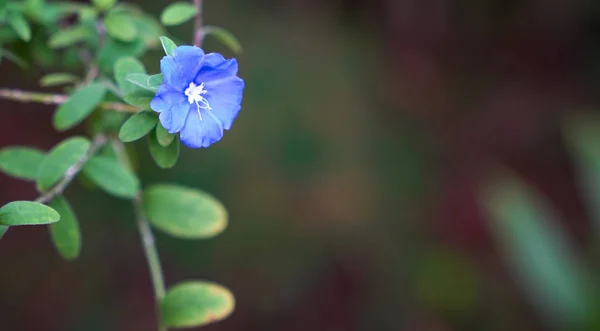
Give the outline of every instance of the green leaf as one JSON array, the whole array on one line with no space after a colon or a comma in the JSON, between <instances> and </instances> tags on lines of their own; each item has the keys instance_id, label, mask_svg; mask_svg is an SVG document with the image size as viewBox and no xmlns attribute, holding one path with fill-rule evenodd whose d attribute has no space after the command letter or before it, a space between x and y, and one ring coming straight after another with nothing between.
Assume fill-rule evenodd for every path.
<instances>
[{"instance_id":1,"label":"green leaf","mask_svg":"<svg viewBox=\"0 0 600 331\"><path fill-rule=\"evenodd\" d=\"M53 209L45 205L36 202L24 201L15 201L7 204L0 208L0 225L8 226L31 225L50 224L59 221L60 215Z\"/></svg>"},{"instance_id":2,"label":"green leaf","mask_svg":"<svg viewBox=\"0 0 600 331\"><path fill-rule=\"evenodd\" d=\"M7 174L17 178L28 180L35 180L40 166L45 157L44 152L28 147L7 147L0 150L0 170Z\"/></svg>"},{"instance_id":3,"label":"green leaf","mask_svg":"<svg viewBox=\"0 0 600 331\"><path fill-rule=\"evenodd\" d=\"M591 291L589 275L576 254L572 244L565 235L566 231L560 227L553 210L536 192L509 175L505 175L491 182L488 182L482 196L482 202L488 212L490 228L506 258L513 268L518 280L536 307L548 318L552 319L554 323L585 324L590 316Z\"/></svg>"},{"instance_id":4,"label":"green leaf","mask_svg":"<svg viewBox=\"0 0 600 331\"><path fill-rule=\"evenodd\" d=\"M60 214L60 221L49 225L49 230L52 241L54 245L61 257L67 260L73 260L80 256L81 248L81 235L78 221L71 206L65 198L59 196L48 205Z\"/></svg>"},{"instance_id":5,"label":"green leaf","mask_svg":"<svg viewBox=\"0 0 600 331\"><path fill-rule=\"evenodd\" d=\"M195 17L198 13L198 9L193 4L186 2L177 2L171 4L165 8L161 14L160 19L162 23L166 26L178 25L183 23Z\"/></svg>"},{"instance_id":6,"label":"green leaf","mask_svg":"<svg viewBox=\"0 0 600 331\"><path fill-rule=\"evenodd\" d=\"M180 151L180 145L178 141L167 146L163 146L158 142L155 134L149 134L148 137L148 141L150 153L153 159L158 166L165 169L171 168L176 164L179 157Z\"/></svg>"},{"instance_id":7,"label":"green leaf","mask_svg":"<svg viewBox=\"0 0 600 331\"><path fill-rule=\"evenodd\" d=\"M77 76L67 73L52 73L42 77L40 80L40 85L44 87L55 86L59 85L76 83L80 80Z\"/></svg>"},{"instance_id":8,"label":"green leaf","mask_svg":"<svg viewBox=\"0 0 600 331\"><path fill-rule=\"evenodd\" d=\"M117 0L92 0L93 3L96 8L101 9L99 10L105 11L111 8L115 5L116 1Z\"/></svg>"},{"instance_id":9,"label":"green leaf","mask_svg":"<svg viewBox=\"0 0 600 331\"><path fill-rule=\"evenodd\" d=\"M21 14L17 12L9 12L7 20L10 25L21 39L27 42L31 40L31 30L29 24Z\"/></svg>"},{"instance_id":10,"label":"green leaf","mask_svg":"<svg viewBox=\"0 0 600 331\"><path fill-rule=\"evenodd\" d=\"M127 81L140 87L154 92L158 91L159 86L163 83L164 78L163 74L157 74L152 76L142 73L133 73L126 76Z\"/></svg>"},{"instance_id":11,"label":"green leaf","mask_svg":"<svg viewBox=\"0 0 600 331\"><path fill-rule=\"evenodd\" d=\"M45 191L61 179L69 168L76 164L87 152L90 146L90 142L86 138L80 137L73 137L65 140L60 143L51 150L40 165L37 177L37 186L40 191Z\"/></svg>"},{"instance_id":12,"label":"green leaf","mask_svg":"<svg viewBox=\"0 0 600 331\"><path fill-rule=\"evenodd\" d=\"M227 30L223 28L215 26L205 26L202 31L204 35L212 35L218 40L234 52L238 54L242 52L242 48L241 44L237 38L233 34Z\"/></svg>"},{"instance_id":13,"label":"green leaf","mask_svg":"<svg viewBox=\"0 0 600 331\"><path fill-rule=\"evenodd\" d=\"M159 47L160 43L158 38L166 33L165 29L162 25L157 19L150 15L138 15L134 20L138 33L143 40L146 46L153 48Z\"/></svg>"},{"instance_id":14,"label":"green leaf","mask_svg":"<svg viewBox=\"0 0 600 331\"><path fill-rule=\"evenodd\" d=\"M116 197L123 198L132 198L136 196L139 191L140 187L139 181L133 173L126 169L115 159L108 157L97 156L89 160L83 168L83 173L93 182L108 193Z\"/></svg>"},{"instance_id":15,"label":"green leaf","mask_svg":"<svg viewBox=\"0 0 600 331\"><path fill-rule=\"evenodd\" d=\"M154 93L148 90L143 90L135 90L124 95L124 99L128 104L147 110L151 109L150 107L150 103L152 99L155 95Z\"/></svg>"},{"instance_id":16,"label":"green leaf","mask_svg":"<svg viewBox=\"0 0 600 331\"><path fill-rule=\"evenodd\" d=\"M98 53L97 57L97 61L101 70L107 73L111 73L115 64L120 58L127 57L140 57L145 51L145 44L142 38L139 37L130 42L123 42L112 38L108 38L103 46Z\"/></svg>"},{"instance_id":17,"label":"green leaf","mask_svg":"<svg viewBox=\"0 0 600 331\"><path fill-rule=\"evenodd\" d=\"M143 137L149 133L156 125L158 118L154 112L146 111L142 111L131 116L122 126L119 132L119 138L124 142L131 142L139 139Z\"/></svg>"},{"instance_id":18,"label":"green leaf","mask_svg":"<svg viewBox=\"0 0 600 331\"><path fill-rule=\"evenodd\" d=\"M176 135L174 134L170 134L159 122L156 126L156 138L159 144L164 147L171 145Z\"/></svg>"},{"instance_id":19,"label":"green leaf","mask_svg":"<svg viewBox=\"0 0 600 331\"><path fill-rule=\"evenodd\" d=\"M152 225L158 229L176 237L190 239L214 237L223 231L227 225L227 213L223 205L216 199L207 193L197 190L185 187L174 185L155 185L145 190L144 195L144 206L145 214Z\"/></svg>"},{"instance_id":20,"label":"green leaf","mask_svg":"<svg viewBox=\"0 0 600 331\"><path fill-rule=\"evenodd\" d=\"M162 36L158 39L160 39L163 49L166 55L171 56L173 55L173 51L177 48L177 46L172 40L165 36Z\"/></svg>"},{"instance_id":21,"label":"green leaf","mask_svg":"<svg viewBox=\"0 0 600 331\"><path fill-rule=\"evenodd\" d=\"M222 320L228 316L233 312L235 305L235 301L234 297L230 291L221 285L212 282L202 281L188 281L176 285L169 289L160 305L161 323L167 327L174 328L182 328L195 327L204 325Z\"/></svg>"},{"instance_id":22,"label":"green leaf","mask_svg":"<svg viewBox=\"0 0 600 331\"><path fill-rule=\"evenodd\" d=\"M9 227L8 226L4 226L0 225L0 239L2 238L4 234L8 231Z\"/></svg>"},{"instance_id":23,"label":"green leaf","mask_svg":"<svg viewBox=\"0 0 600 331\"><path fill-rule=\"evenodd\" d=\"M136 27L131 18L124 14L120 13L116 13L110 12L104 19L104 24L106 28L108 34L115 39L127 42L133 41L137 35L137 31Z\"/></svg>"},{"instance_id":24,"label":"green leaf","mask_svg":"<svg viewBox=\"0 0 600 331\"><path fill-rule=\"evenodd\" d=\"M51 48L64 48L86 40L94 37L94 33L91 29L86 26L80 25L73 27L58 31L51 36L48 42L48 46Z\"/></svg>"},{"instance_id":25,"label":"green leaf","mask_svg":"<svg viewBox=\"0 0 600 331\"><path fill-rule=\"evenodd\" d=\"M59 106L53 117L53 123L55 128L60 131L65 131L77 125L90 115L95 108L101 103L106 93L106 88L103 84L96 82L97 83L92 83L78 90L73 94L69 98L65 103Z\"/></svg>"},{"instance_id":26,"label":"green leaf","mask_svg":"<svg viewBox=\"0 0 600 331\"><path fill-rule=\"evenodd\" d=\"M123 57L118 60L115 64L114 69L114 75L118 86L123 92L125 94L129 93L138 89L136 85L128 81L127 81L126 77L131 74L136 73L145 73L146 71L143 64L140 61L133 57Z\"/></svg>"}]
</instances>

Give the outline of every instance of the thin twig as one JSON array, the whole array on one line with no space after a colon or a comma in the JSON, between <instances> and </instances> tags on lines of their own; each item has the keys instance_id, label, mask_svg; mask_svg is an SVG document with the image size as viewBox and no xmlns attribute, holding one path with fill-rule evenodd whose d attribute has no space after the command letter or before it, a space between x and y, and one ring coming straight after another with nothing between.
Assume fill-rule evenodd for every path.
<instances>
[{"instance_id":1,"label":"thin twig","mask_svg":"<svg viewBox=\"0 0 600 331\"><path fill-rule=\"evenodd\" d=\"M194 31L194 39L193 41L195 46L202 47L203 39L204 35L203 34L203 25L202 8L203 0L193 0L193 2L197 9L197 13L195 18Z\"/></svg>"},{"instance_id":2,"label":"thin twig","mask_svg":"<svg viewBox=\"0 0 600 331\"><path fill-rule=\"evenodd\" d=\"M69 95L59 94L55 94L25 91L17 89L0 89L0 98L22 102L30 102L54 105L59 105L64 103L69 99ZM102 102L98 107L105 110L112 110L120 112L135 113L139 112L143 109L123 103L115 102Z\"/></svg>"},{"instance_id":3,"label":"thin twig","mask_svg":"<svg viewBox=\"0 0 600 331\"><path fill-rule=\"evenodd\" d=\"M96 153L99 148L105 144L107 140L104 135L97 135L93 140L89 148L85 154L72 166L68 169L62 179L55 185L51 189L44 193L35 200L35 202L42 203L47 203L56 197L63 194L64 191L67 187L81 170L87 161Z\"/></svg>"},{"instance_id":4,"label":"thin twig","mask_svg":"<svg viewBox=\"0 0 600 331\"><path fill-rule=\"evenodd\" d=\"M150 274L151 279L153 286L156 303L156 311L158 319L158 331L167 331L167 328L163 326L160 320L160 316L159 305L165 295L166 289L160 260L151 228L147 220L144 216L142 194L137 194L132 201L136 218L136 222L141 239ZM124 167L129 168L131 165L131 161L125 150L123 143L119 140L115 139L111 139L112 146L116 152L118 159Z\"/></svg>"}]
</instances>

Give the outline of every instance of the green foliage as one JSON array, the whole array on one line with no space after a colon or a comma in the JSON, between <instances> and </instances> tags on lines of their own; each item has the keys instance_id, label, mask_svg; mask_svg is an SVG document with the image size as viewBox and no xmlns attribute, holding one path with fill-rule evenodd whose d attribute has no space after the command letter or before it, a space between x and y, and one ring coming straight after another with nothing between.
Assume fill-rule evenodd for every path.
<instances>
[{"instance_id":1,"label":"green foliage","mask_svg":"<svg viewBox=\"0 0 600 331\"><path fill-rule=\"evenodd\" d=\"M75 44L86 41L94 37L94 33L92 29L87 26L80 25L58 31L51 36L48 42L48 47L55 49L64 48L75 45Z\"/></svg>"},{"instance_id":2,"label":"green foliage","mask_svg":"<svg viewBox=\"0 0 600 331\"><path fill-rule=\"evenodd\" d=\"M203 238L210 238L215 236L222 232L227 226L227 213L223 205L216 199L207 193L197 190L185 187L165 184L152 186L146 189L143 196L144 202L144 210L147 217L151 224L160 230L177 237L186 239Z\"/></svg>"},{"instance_id":3,"label":"green foliage","mask_svg":"<svg viewBox=\"0 0 600 331\"><path fill-rule=\"evenodd\" d=\"M177 45L170 39L164 36L161 36L160 39L163 49L166 55L171 56L173 55L173 51L176 49Z\"/></svg>"},{"instance_id":4,"label":"green foliage","mask_svg":"<svg viewBox=\"0 0 600 331\"><path fill-rule=\"evenodd\" d=\"M169 26L178 25L186 22L196 16L199 10L192 4L188 2L177 2L171 4L164 9L160 17L161 21L164 25Z\"/></svg>"},{"instance_id":5,"label":"green foliage","mask_svg":"<svg viewBox=\"0 0 600 331\"><path fill-rule=\"evenodd\" d=\"M163 74L149 75L142 73L131 73L126 76L126 80L144 89L149 90L154 92L158 91L159 86L162 84L164 79Z\"/></svg>"},{"instance_id":6,"label":"green foliage","mask_svg":"<svg viewBox=\"0 0 600 331\"><path fill-rule=\"evenodd\" d=\"M52 149L45 158L40 165L36 180L38 189L41 191L45 191L61 179L70 167L76 164L87 152L90 146L90 142L86 138L80 137L72 137L63 141Z\"/></svg>"},{"instance_id":7,"label":"green foliage","mask_svg":"<svg viewBox=\"0 0 600 331\"><path fill-rule=\"evenodd\" d=\"M65 198L59 196L49 203L50 207L60 214L60 221L49 225L49 230L52 241L59 254L66 260L73 260L80 256L81 248L81 235L78 221L74 212L71 206Z\"/></svg>"},{"instance_id":8,"label":"green foliage","mask_svg":"<svg viewBox=\"0 0 600 331\"><path fill-rule=\"evenodd\" d=\"M170 134L159 122L156 126L156 139L159 144L164 147L171 145L175 137L175 135L174 134Z\"/></svg>"},{"instance_id":9,"label":"green foliage","mask_svg":"<svg viewBox=\"0 0 600 331\"><path fill-rule=\"evenodd\" d=\"M59 221L60 215L53 209L45 205L36 202L24 201L15 201L7 204L0 208L0 225L9 226L31 225L50 224Z\"/></svg>"},{"instance_id":10,"label":"green foliage","mask_svg":"<svg viewBox=\"0 0 600 331\"><path fill-rule=\"evenodd\" d=\"M203 33L206 37L206 35L211 35L213 36L222 43L234 52L238 54L242 52L242 48L241 44L237 38L233 34L227 30L223 28L215 26L204 26L203 29Z\"/></svg>"},{"instance_id":11,"label":"green foliage","mask_svg":"<svg viewBox=\"0 0 600 331\"><path fill-rule=\"evenodd\" d=\"M490 216L490 226L508 260L512 265L524 289L528 290L531 298L547 317L557 323L583 326L590 322L591 285L589 276L580 263L572 244L564 235L565 231L560 228L554 213L549 206L531 189L510 176L504 176L488 185L482 196L483 203Z\"/></svg>"},{"instance_id":12,"label":"green foliage","mask_svg":"<svg viewBox=\"0 0 600 331\"><path fill-rule=\"evenodd\" d=\"M39 165L41 164L45 157L44 153L36 149L25 147L7 147L0 150L0 170L5 173L14 177L27 180L36 180L39 169Z\"/></svg>"},{"instance_id":13,"label":"green foliage","mask_svg":"<svg viewBox=\"0 0 600 331\"><path fill-rule=\"evenodd\" d=\"M29 147L13 146L0 149L0 171L19 179L35 181L41 196L35 201L15 201L0 207L0 239L11 226L49 224L49 235L59 255L66 260L74 260L81 254L82 240L79 221L65 195L66 189L77 177L85 187L98 188L115 197L130 200L138 213L138 224L148 221L156 228L176 237L187 239L212 238L227 227L227 212L220 202L208 194L198 190L174 185L158 185L150 187L141 194L141 184L134 170L138 168L135 145L121 142L132 142L147 136L149 154L160 168L171 168L177 163L181 146L178 134L171 134L159 123L157 113L150 111L150 102L164 81L163 74L148 74L139 58L149 50L162 47L166 55L172 55L177 45L165 35L165 25L177 25L192 20L200 11L190 2L171 3L161 14L161 22L137 6L112 0L92 0L91 4L74 2L51 2L43 0L0 1L0 58L9 60L24 68L32 64L42 72L51 72L38 80L42 87L63 87L63 93L70 95L30 92L13 97L18 101L29 101L58 105L52 119L54 129L65 132L85 122L86 132L94 136L93 142L82 136L70 137L57 144L47 153ZM233 295L222 286L208 282L194 281L174 286L160 303L160 313L164 324L170 327L199 326L225 318L234 308ZM204 27L204 35L212 35L236 52L241 51L240 43L232 34L222 28ZM149 241L143 241L149 256L155 248ZM152 272L160 272L157 262L149 258ZM165 288L164 284L154 283L155 287ZM139 226L144 237L144 227Z\"/></svg>"},{"instance_id":14,"label":"green foliage","mask_svg":"<svg viewBox=\"0 0 600 331\"><path fill-rule=\"evenodd\" d=\"M63 104L56 111L53 118L53 123L55 128L60 131L65 131L77 125L90 115L95 108L102 102L106 93L106 87L100 83L92 83L78 90Z\"/></svg>"},{"instance_id":15,"label":"green foliage","mask_svg":"<svg viewBox=\"0 0 600 331\"><path fill-rule=\"evenodd\" d=\"M188 281L173 286L167 293L160 305L161 322L168 327L184 328L201 326L215 322L223 319L230 315L234 308L235 304L234 298L230 291L221 285L212 282L202 281Z\"/></svg>"},{"instance_id":16,"label":"green foliage","mask_svg":"<svg viewBox=\"0 0 600 331\"><path fill-rule=\"evenodd\" d=\"M72 74L66 73L53 73L43 76L40 80L40 86L47 87L60 85L78 83L80 78Z\"/></svg>"},{"instance_id":17,"label":"green foliage","mask_svg":"<svg viewBox=\"0 0 600 331\"><path fill-rule=\"evenodd\" d=\"M149 111L142 111L132 116L124 123L119 132L119 138L124 142L131 142L139 139L145 136L155 127L158 120L156 113Z\"/></svg>"},{"instance_id":18,"label":"green foliage","mask_svg":"<svg viewBox=\"0 0 600 331\"><path fill-rule=\"evenodd\" d=\"M148 135L148 144L150 153L153 159L157 165L161 168L165 169L172 168L177 162L179 157L180 151L180 146L178 138L172 143L168 145L164 146L158 142L157 138L156 133Z\"/></svg>"},{"instance_id":19,"label":"green foliage","mask_svg":"<svg viewBox=\"0 0 600 331\"><path fill-rule=\"evenodd\" d=\"M139 181L136 176L127 169L114 158L100 156L96 156L88 161L84 167L83 172L88 179L108 193L119 198L134 198L139 191L140 187Z\"/></svg>"},{"instance_id":20,"label":"green foliage","mask_svg":"<svg viewBox=\"0 0 600 331\"><path fill-rule=\"evenodd\" d=\"M143 55L146 49L145 44L143 39L139 37L130 42L124 42L108 37L104 45L97 54L97 61L102 71L108 73L112 72L115 63L120 59L124 57L137 57Z\"/></svg>"},{"instance_id":21,"label":"green foliage","mask_svg":"<svg viewBox=\"0 0 600 331\"><path fill-rule=\"evenodd\" d=\"M105 11L111 8L115 5L116 1L117 0L92 0L93 4L100 10Z\"/></svg>"},{"instance_id":22,"label":"green foliage","mask_svg":"<svg viewBox=\"0 0 600 331\"><path fill-rule=\"evenodd\" d=\"M126 77L131 74L140 73L142 74L146 72L145 68L141 62L135 58L131 57L122 57L115 63L114 70L114 76L118 86L123 93L126 94L134 91L138 89L135 84L132 83L127 80Z\"/></svg>"},{"instance_id":23,"label":"green foliage","mask_svg":"<svg viewBox=\"0 0 600 331\"><path fill-rule=\"evenodd\" d=\"M138 107L145 110L150 110L150 103L155 94L148 90L139 89L128 93L124 95L124 101L131 105Z\"/></svg>"},{"instance_id":24,"label":"green foliage","mask_svg":"<svg viewBox=\"0 0 600 331\"><path fill-rule=\"evenodd\" d=\"M127 15L121 12L110 11L104 19L104 24L109 35L117 40L126 42L130 42L134 40L137 36L137 30L135 25L131 18Z\"/></svg>"},{"instance_id":25,"label":"green foliage","mask_svg":"<svg viewBox=\"0 0 600 331\"><path fill-rule=\"evenodd\" d=\"M10 25L21 39L26 42L31 40L31 29L28 23L23 16L18 12L10 12L7 17L8 22Z\"/></svg>"}]
</instances>

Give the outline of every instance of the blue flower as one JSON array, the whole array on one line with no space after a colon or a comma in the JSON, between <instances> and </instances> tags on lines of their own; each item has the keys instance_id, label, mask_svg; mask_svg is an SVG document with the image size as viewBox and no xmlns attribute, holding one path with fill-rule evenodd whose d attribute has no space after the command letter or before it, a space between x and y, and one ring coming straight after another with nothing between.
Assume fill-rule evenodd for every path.
<instances>
[{"instance_id":1,"label":"blue flower","mask_svg":"<svg viewBox=\"0 0 600 331\"><path fill-rule=\"evenodd\" d=\"M182 143L191 148L207 147L221 139L225 130L229 130L241 107L242 95L244 87L244 82L241 78L237 77L238 65L235 59L226 60L221 54L215 53L205 54L203 50L195 46L179 46L173 51L173 55L163 57L160 64L164 79L150 105L153 110L160 113L159 118L161 124L172 134L179 132Z\"/></svg>"}]
</instances>

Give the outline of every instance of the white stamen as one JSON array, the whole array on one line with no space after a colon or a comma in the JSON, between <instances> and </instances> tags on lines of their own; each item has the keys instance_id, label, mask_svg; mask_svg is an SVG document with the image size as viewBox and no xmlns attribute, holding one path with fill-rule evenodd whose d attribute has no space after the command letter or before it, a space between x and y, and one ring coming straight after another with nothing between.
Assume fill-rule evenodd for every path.
<instances>
[{"instance_id":1,"label":"white stamen","mask_svg":"<svg viewBox=\"0 0 600 331\"><path fill-rule=\"evenodd\" d=\"M194 82L191 82L189 86L185 91L185 95L188 97L188 101L190 104L195 103L197 106L197 111L201 121L203 116L201 116L200 109L212 110L209 104L208 100L201 95L208 94L208 91L204 90L204 85L203 81L198 87Z\"/></svg>"}]
</instances>

